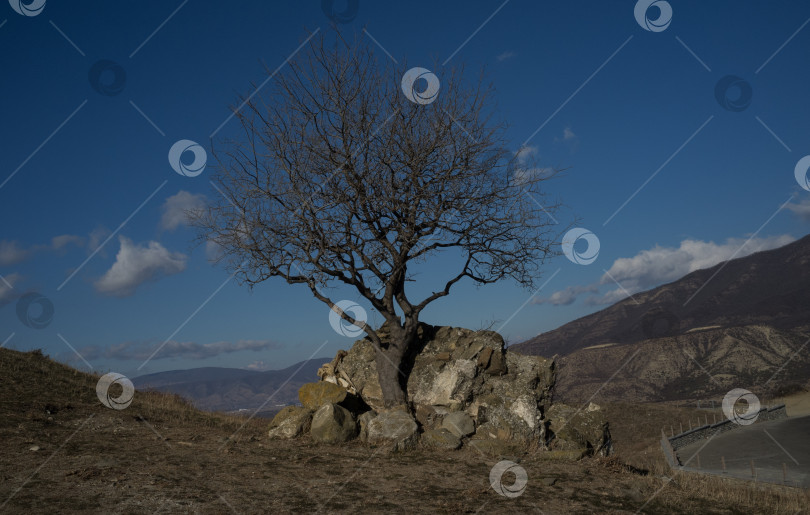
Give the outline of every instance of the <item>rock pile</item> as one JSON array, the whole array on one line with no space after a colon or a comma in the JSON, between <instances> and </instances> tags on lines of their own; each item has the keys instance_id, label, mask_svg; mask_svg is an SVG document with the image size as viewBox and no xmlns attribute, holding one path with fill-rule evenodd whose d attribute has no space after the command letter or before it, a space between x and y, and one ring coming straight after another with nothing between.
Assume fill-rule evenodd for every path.
<instances>
[{"instance_id":1,"label":"rock pile","mask_svg":"<svg viewBox=\"0 0 810 515\"><path fill-rule=\"evenodd\" d=\"M429 448L452 450L467 445L487 454L505 454L529 448L555 451L556 455L575 458L594 453L606 454L610 452L610 433L603 413L594 403L584 410L551 402L555 380L555 361L537 356L525 356L505 349L502 337L493 331L478 331L449 327L434 327L424 324L420 327L418 348L407 365L411 369L407 385L408 397L413 405L388 410L384 409L372 342L366 338L357 341L349 351L339 351L331 363L324 364L318 372L321 381L304 385L299 392L300 407L289 406L276 415L270 426L269 435L275 438L294 438L307 433L317 442L337 443L356 438L374 445L383 445L393 450L413 449L419 445ZM387 335L383 327L379 332L383 341Z\"/></svg>"}]
</instances>

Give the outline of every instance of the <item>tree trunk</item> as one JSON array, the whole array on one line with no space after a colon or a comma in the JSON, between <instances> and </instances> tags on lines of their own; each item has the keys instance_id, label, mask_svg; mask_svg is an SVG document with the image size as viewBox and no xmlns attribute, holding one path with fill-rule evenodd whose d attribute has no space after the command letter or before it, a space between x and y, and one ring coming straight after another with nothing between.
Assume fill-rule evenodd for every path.
<instances>
[{"instance_id":1,"label":"tree trunk","mask_svg":"<svg viewBox=\"0 0 810 515\"><path fill-rule=\"evenodd\" d=\"M402 371L403 358L405 354L404 350L404 346L389 344L387 349L376 350L376 366L378 374L378 379L382 393L384 406L387 408L393 407L407 403L407 378Z\"/></svg>"},{"instance_id":2,"label":"tree trunk","mask_svg":"<svg viewBox=\"0 0 810 515\"><path fill-rule=\"evenodd\" d=\"M382 348L376 350L376 363L378 374L378 378L382 393L384 406L388 408L408 403L407 382L411 369L406 362L417 340L416 336L417 332L418 320L406 320L405 325L393 324L388 324Z\"/></svg>"}]
</instances>

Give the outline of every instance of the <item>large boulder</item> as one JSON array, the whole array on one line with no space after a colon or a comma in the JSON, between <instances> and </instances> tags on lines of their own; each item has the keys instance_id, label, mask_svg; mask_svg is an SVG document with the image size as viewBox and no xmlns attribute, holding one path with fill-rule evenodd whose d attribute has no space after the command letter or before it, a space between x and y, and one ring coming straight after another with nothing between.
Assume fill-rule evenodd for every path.
<instances>
[{"instance_id":1,"label":"large boulder","mask_svg":"<svg viewBox=\"0 0 810 515\"><path fill-rule=\"evenodd\" d=\"M324 443L341 443L349 440L353 438L357 435L357 425L351 412L339 405L330 402L320 407L313 415L311 425L310 434L313 440Z\"/></svg>"},{"instance_id":2,"label":"large boulder","mask_svg":"<svg viewBox=\"0 0 810 515\"><path fill-rule=\"evenodd\" d=\"M454 450L461 447L462 443L461 439L446 428L441 428L437 429L432 429L424 432L420 438L420 442L423 446L431 449Z\"/></svg>"},{"instance_id":3,"label":"large boulder","mask_svg":"<svg viewBox=\"0 0 810 515\"><path fill-rule=\"evenodd\" d=\"M331 382L321 382L305 383L299 390L298 394L301 404L306 408L312 410L316 410L325 404L330 403L338 404L352 411L363 411L364 404L360 398L346 390L347 389Z\"/></svg>"},{"instance_id":4,"label":"large boulder","mask_svg":"<svg viewBox=\"0 0 810 515\"><path fill-rule=\"evenodd\" d=\"M287 406L277 413L271 422L268 434L269 438L277 438L288 439L297 437L304 433L309 431L312 418L312 411L306 408L297 406Z\"/></svg>"},{"instance_id":5,"label":"large boulder","mask_svg":"<svg viewBox=\"0 0 810 515\"><path fill-rule=\"evenodd\" d=\"M612 442L608 424L604 412L598 405L591 403L584 409L579 409L560 403L554 403L549 410L548 415L550 420L549 429L550 434L549 441L552 449L564 451L576 451L586 456L596 454L606 456L612 452Z\"/></svg>"},{"instance_id":6,"label":"large boulder","mask_svg":"<svg viewBox=\"0 0 810 515\"><path fill-rule=\"evenodd\" d=\"M399 409L380 413L368 422L367 427L367 440L369 443L387 446L391 451L401 451L415 448L419 438L418 431L418 426L415 420L406 412Z\"/></svg>"},{"instance_id":7,"label":"large boulder","mask_svg":"<svg viewBox=\"0 0 810 515\"><path fill-rule=\"evenodd\" d=\"M443 418L441 427L448 430L459 438L469 436L475 432L475 427L473 419L466 412L454 412L447 415Z\"/></svg>"}]
</instances>

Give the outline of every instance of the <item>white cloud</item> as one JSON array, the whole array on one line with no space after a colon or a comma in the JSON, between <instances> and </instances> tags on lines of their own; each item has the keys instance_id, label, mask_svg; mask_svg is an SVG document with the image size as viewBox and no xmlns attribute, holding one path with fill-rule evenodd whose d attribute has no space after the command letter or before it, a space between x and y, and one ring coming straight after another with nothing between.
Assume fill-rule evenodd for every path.
<instances>
[{"instance_id":1,"label":"white cloud","mask_svg":"<svg viewBox=\"0 0 810 515\"><path fill-rule=\"evenodd\" d=\"M31 250L20 247L19 242L3 240L0 243L0 266L5 266L12 265L24 260L31 254Z\"/></svg>"},{"instance_id":2,"label":"white cloud","mask_svg":"<svg viewBox=\"0 0 810 515\"><path fill-rule=\"evenodd\" d=\"M740 258L759 251L781 247L796 240L788 234L764 238L757 237L750 239L730 238L721 244L697 240L683 240L678 248L656 246L651 249L641 251L633 257L617 259L600 280L600 284L619 284L631 293L676 280L685 275L696 270L709 268L721 262L734 258Z\"/></svg>"},{"instance_id":3,"label":"white cloud","mask_svg":"<svg viewBox=\"0 0 810 515\"><path fill-rule=\"evenodd\" d=\"M93 346L80 349L81 354L87 359L94 359L101 358L123 360L136 360L178 358L189 359L203 359L215 357L222 354L232 353L242 351L263 351L275 349L282 347L279 343L269 340L241 340L234 342L223 341L204 344L193 342L181 342L172 340L167 342L125 342L104 348Z\"/></svg>"},{"instance_id":4,"label":"white cloud","mask_svg":"<svg viewBox=\"0 0 810 515\"><path fill-rule=\"evenodd\" d=\"M506 51L496 56L497 61L501 62L511 58L515 56L515 53L511 51Z\"/></svg>"},{"instance_id":5,"label":"white cloud","mask_svg":"<svg viewBox=\"0 0 810 515\"><path fill-rule=\"evenodd\" d=\"M810 221L810 199L804 199L798 203L790 203L786 205L786 208L803 220Z\"/></svg>"},{"instance_id":6,"label":"white cloud","mask_svg":"<svg viewBox=\"0 0 810 515\"><path fill-rule=\"evenodd\" d=\"M54 237L51 242L51 246L53 250L60 250L68 245L73 244L77 246L84 246L84 238L75 235L65 234L58 236Z\"/></svg>"},{"instance_id":7,"label":"white cloud","mask_svg":"<svg viewBox=\"0 0 810 515\"><path fill-rule=\"evenodd\" d=\"M189 224L189 212L200 211L205 207L206 201L206 197L201 194L193 194L187 191L181 190L175 195L167 198L162 207L162 217L160 223L160 227L165 230L173 230L180 226Z\"/></svg>"},{"instance_id":8,"label":"white cloud","mask_svg":"<svg viewBox=\"0 0 810 515\"><path fill-rule=\"evenodd\" d=\"M598 286L594 285L587 286L570 286L562 290L555 292L550 296L546 298L537 298L531 303L538 304L549 304L557 306L562 305L570 305L577 299L578 295L588 292L593 293L598 292Z\"/></svg>"},{"instance_id":9,"label":"white cloud","mask_svg":"<svg viewBox=\"0 0 810 515\"><path fill-rule=\"evenodd\" d=\"M600 279L597 283L584 286L571 286L553 293L550 297L533 301L537 304L570 305L583 293L597 293L600 287L607 285L614 288L605 293L588 297L585 302L589 305L603 305L612 304L637 292L647 290L665 283L672 282L696 270L710 268L724 261L744 257L756 252L777 248L795 241L794 237L786 234L770 237L740 238L729 238L723 243L719 244L709 241L687 239L682 241L677 248L656 246L650 249L642 250L632 257L617 259Z\"/></svg>"},{"instance_id":10,"label":"white cloud","mask_svg":"<svg viewBox=\"0 0 810 515\"><path fill-rule=\"evenodd\" d=\"M140 284L150 281L154 281L161 277L178 273L185 269L187 257L181 253L171 253L157 241L150 241L147 246L137 246L128 238L119 235L120 249L112 266L95 284L97 291L104 294L121 297L132 295Z\"/></svg>"},{"instance_id":11,"label":"white cloud","mask_svg":"<svg viewBox=\"0 0 810 515\"><path fill-rule=\"evenodd\" d=\"M516 186L521 186L535 179L542 179L550 177L556 172L551 168L547 168L537 167L536 164L539 158L539 153L537 147L531 146L522 146L515 154L514 168L511 179Z\"/></svg>"},{"instance_id":12,"label":"white cloud","mask_svg":"<svg viewBox=\"0 0 810 515\"><path fill-rule=\"evenodd\" d=\"M4 276L0 280L0 307L16 299L19 295L15 288L22 278L21 274L14 273Z\"/></svg>"},{"instance_id":13,"label":"white cloud","mask_svg":"<svg viewBox=\"0 0 810 515\"><path fill-rule=\"evenodd\" d=\"M263 361L259 360L251 363L242 368L249 370L262 371L270 370L270 366Z\"/></svg>"}]
</instances>

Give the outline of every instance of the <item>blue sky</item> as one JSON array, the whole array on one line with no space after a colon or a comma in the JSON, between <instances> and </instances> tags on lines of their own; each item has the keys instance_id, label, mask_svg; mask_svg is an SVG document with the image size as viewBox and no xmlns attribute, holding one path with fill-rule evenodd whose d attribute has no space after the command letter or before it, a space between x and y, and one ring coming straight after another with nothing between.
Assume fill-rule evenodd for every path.
<instances>
[{"instance_id":1,"label":"blue sky","mask_svg":"<svg viewBox=\"0 0 810 515\"><path fill-rule=\"evenodd\" d=\"M326 31L330 23L319 1L230 3L207 1L83 3L49 1L35 17L17 14L15 1L0 6L2 152L0 156L0 341L15 349L41 348L81 369L112 370L131 376L163 370L204 366L280 368L313 356L331 356L354 340L331 329L328 309L303 287L272 280L250 291L230 280L228 272L212 265L177 211L216 196L209 183L211 164L195 177L183 177L170 167L168 151L180 139L198 143L204 148L236 131L228 109L239 93L248 94L289 57L314 30ZM498 113L507 122L515 151L524 145L543 166L568 169L547 186L567 207L557 216L564 226L575 218L598 239L598 256L587 266L561 256L547 264L540 291L525 291L510 283L478 288L464 283L425 312L426 322L475 328L492 325L514 343L591 312L636 291L652 287L728 258L787 243L808 233L810 196L793 174L798 161L810 153L810 71L810 5L800 2L660 2L634 17L635 2L499 2L360 3L341 29L368 39L381 56L432 69L440 79L449 66L485 67L497 91ZM416 288L430 288L430 277L449 273L441 260ZM739 78L733 86L716 96L716 84L729 74ZM93 88L90 71L102 59L102 83ZM351 291L336 289L333 299L359 300ZM657 21L662 3L671 7L672 19ZM574 244L575 251L586 256L586 240ZM346 3L334 2L334 12L346 11Z\"/></svg>"}]
</instances>

